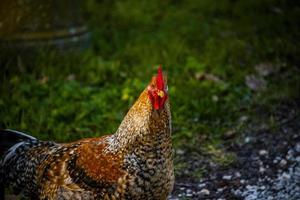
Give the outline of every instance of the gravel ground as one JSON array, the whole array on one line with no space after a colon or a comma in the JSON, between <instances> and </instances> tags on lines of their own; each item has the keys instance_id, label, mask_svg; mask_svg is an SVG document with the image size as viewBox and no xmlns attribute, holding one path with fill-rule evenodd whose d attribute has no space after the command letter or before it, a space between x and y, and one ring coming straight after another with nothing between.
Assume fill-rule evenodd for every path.
<instances>
[{"instance_id":1,"label":"gravel ground","mask_svg":"<svg viewBox=\"0 0 300 200\"><path fill-rule=\"evenodd\" d=\"M174 191L168 200L191 199L241 200L300 200L300 128L299 103L295 104L284 104L278 108L278 110L273 117L279 125L275 128L271 128L266 125L263 120L243 133L241 138L237 139L233 143L229 143L227 150L236 153L237 157L236 163L226 169L213 164L204 157L198 156L198 160L195 153L181 153L183 158L187 161L189 167L182 172L182 176L178 177L176 181ZM206 165L210 170L203 178L196 180L192 178L188 180L186 177L191 171L202 165Z\"/></svg>"}]
</instances>

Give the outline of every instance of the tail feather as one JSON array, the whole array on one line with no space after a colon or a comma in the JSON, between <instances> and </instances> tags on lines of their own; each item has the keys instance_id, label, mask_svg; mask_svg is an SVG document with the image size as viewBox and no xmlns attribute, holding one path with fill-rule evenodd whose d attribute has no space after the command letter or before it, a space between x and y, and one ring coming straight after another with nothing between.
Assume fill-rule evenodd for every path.
<instances>
[{"instance_id":1,"label":"tail feather","mask_svg":"<svg viewBox=\"0 0 300 200\"><path fill-rule=\"evenodd\" d=\"M41 163L46 159L50 151L58 145L53 142L48 142L40 141L33 137L17 131L9 130L0 130L0 141L2 153L2 159L0 159L0 199L3 199L4 193L4 187L11 186L11 188L15 194L23 193L25 194L35 194L38 190L36 177L38 168ZM38 199L34 195L31 199Z\"/></svg>"},{"instance_id":2,"label":"tail feather","mask_svg":"<svg viewBox=\"0 0 300 200\"><path fill-rule=\"evenodd\" d=\"M28 141L37 140L37 139L31 136L21 132L13 130L5 129L0 129L0 157L2 157L7 150L17 143L24 141Z\"/></svg>"},{"instance_id":3,"label":"tail feather","mask_svg":"<svg viewBox=\"0 0 300 200\"><path fill-rule=\"evenodd\" d=\"M33 141L38 139L24 133L12 130L6 129L0 129L0 158L11 148L18 143L22 142L23 141ZM3 178L4 173L2 167L2 163L0 162L1 167L0 172L1 175L0 180L0 199L2 199L4 200L5 196L4 182Z\"/></svg>"}]
</instances>

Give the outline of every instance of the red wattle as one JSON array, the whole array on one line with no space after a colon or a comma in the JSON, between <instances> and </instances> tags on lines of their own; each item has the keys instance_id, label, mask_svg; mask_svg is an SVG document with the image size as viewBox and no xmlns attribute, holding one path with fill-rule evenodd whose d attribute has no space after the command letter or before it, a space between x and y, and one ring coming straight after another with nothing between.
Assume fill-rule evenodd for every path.
<instances>
[{"instance_id":1,"label":"red wattle","mask_svg":"<svg viewBox=\"0 0 300 200\"><path fill-rule=\"evenodd\" d=\"M154 97L154 104L153 105L155 110L158 110L160 108L159 101L159 97L160 96L156 95Z\"/></svg>"}]
</instances>

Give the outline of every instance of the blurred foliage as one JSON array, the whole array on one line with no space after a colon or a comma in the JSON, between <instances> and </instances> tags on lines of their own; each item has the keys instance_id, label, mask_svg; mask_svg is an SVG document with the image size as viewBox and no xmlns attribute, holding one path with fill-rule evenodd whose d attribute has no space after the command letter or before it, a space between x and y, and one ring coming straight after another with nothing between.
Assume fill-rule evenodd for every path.
<instances>
[{"instance_id":1,"label":"blurred foliage","mask_svg":"<svg viewBox=\"0 0 300 200\"><path fill-rule=\"evenodd\" d=\"M224 132L232 127L240 116L246 115L251 108L262 104L272 108L279 100L299 97L299 45L300 9L299 2L290 0L259 0L245 1L239 0L201 1L193 0L139 1L87 0L85 13L92 38L92 47L88 50L80 52L57 52L47 49L23 53L17 56L6 53L1 54L0 97L0 127L20 130L31 133L38 138L64 141L113 133L134 101L150 80L158 64L162 64L167 73L173 117L173 135L175 147L200 144L204 136L209 143L217 144ZM267 62L278 68L277 72L266 78L268 83L266 91L252 91L245 85L245 77L256 72L254 66ZM232 156L228 159L216 150L222 163L229 163L234 160ZM213 147L207 149L211 154Z\"/></svg>"}]
</instances>

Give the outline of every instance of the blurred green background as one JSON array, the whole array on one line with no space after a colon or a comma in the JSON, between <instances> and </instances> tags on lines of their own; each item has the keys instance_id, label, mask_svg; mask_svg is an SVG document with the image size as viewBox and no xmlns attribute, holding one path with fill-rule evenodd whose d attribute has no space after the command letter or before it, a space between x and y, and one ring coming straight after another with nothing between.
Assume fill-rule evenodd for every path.
<instances>
[{"instance_id":1,"label":"blurred green background","mask_svg":"<svg viewBox=\"0 0 300 200\"><path fill-rule=\"evenodd\" d=\"M120 1L108 0L87 0L80 4L82 21L89 31L90 37L88 48L63 48L57 49L50 47L31 48L25 51L1 47L0 72L0 127L24 131L42 139L63 142L86 137L97 136L114 132L128 110L156 72L157 65L161 64L168 75L168 79L173 121L173 141L175 149L199 149L199 143L204 152L216 152L222 142L224 134L236 127L239 120L259 120L260 115L252 111L262 106L271 114L281 101L299 100L300 82L299 72L300 54L299 48L300 34L300 2L290 0L221 0L217 1L201 0L164 0L141 1L127 0ZM74 8L66 6L66 12ZM239 131L244 127L239 124Z\"/></svg>"}]
</instances>

